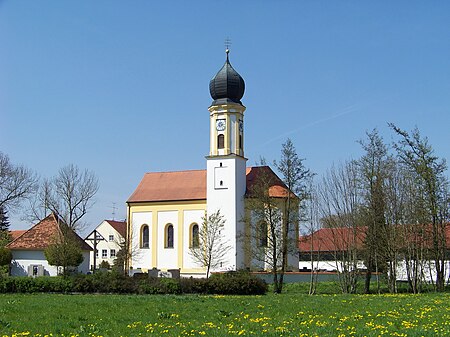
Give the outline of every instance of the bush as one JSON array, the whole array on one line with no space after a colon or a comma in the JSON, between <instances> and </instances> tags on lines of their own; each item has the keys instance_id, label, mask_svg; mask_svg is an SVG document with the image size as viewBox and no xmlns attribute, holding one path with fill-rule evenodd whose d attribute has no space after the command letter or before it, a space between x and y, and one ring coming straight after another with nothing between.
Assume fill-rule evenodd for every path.
<instances>
[{"instance_id":1,"label":"bush","mask_svg":"<svg viewBox=\"0 0 450 337\"><path fill-rule=\"evenodd\" d=\"M140 281L139 289L139 293L146 294L181 294L180 280L176 279L166 278L161 278L149 277L148 279Z\"/></svg>"},{"instance_id":2,"label":"bush","mask_svg":"<svg viewBox=\"0 0 450 337\"><path fill-rule=\"evenodd\" d=\"M105 269L109 270L111 267L108 261L104 260L99 264L99 268L101 269Z\"/></svg>"},{"instance_id":3,"label":"bush","mask_svg":"<svg viewBox=\"0 0 450 337\"><path fill-rule=\"evenodd\" d=\"M181 291L184 294L204 294L208 293L207 284L207 279L203 278L195 278L191 277L189 278L182 278L178 281L180 281L180 285Z\"/></svg>"},{"instance_id":4,"label":"bush","mask_svg":"<svg viewBox=\"0 0 450 337\"><path fill-rule=\"evenodd\" d=\"M89 275L77 275L74 279L74 286L73 290L77 292L88 293L135 293L137 290L137 285L135 281L131 278L127 276L115 272L101 271L97 271L96 273Z\"/></svg>"},{"instance_id":5,"label":"bush","mask_svg":"<svg viewBox=\"0 0 450 337\"><path fill-rule=\"evenodd\" d=\"M0 293L25 293L48 292L66 293L72 291L73 283L71 279L60 277L45 277L32 278L28 277L8 277L0 278Z\"/></svg>"},{"instance_id":6,"label":"bush","mask_svg":"<svg viewBox=\"0 0 450 337\"><path fill-rule=\"evenodd\" d=\"M246 271L239 271L237 272L230 272L218 274L213 274L207 281L207 287L208 293L214 294L235 295L259 295L267 293L268 288L267 284L262 280L257 278Z\"/></svg>"},{"instance_id":7,"label":"bush","mask_svg":"<svg viewBox=\"0 0 450 337\"><path fill-rule=\"evenodd\" d=\"M9 249L4 247L0 247L0 266L5 266L10 264L12 260L12 253Z\"/></svg>"}]
</instances>

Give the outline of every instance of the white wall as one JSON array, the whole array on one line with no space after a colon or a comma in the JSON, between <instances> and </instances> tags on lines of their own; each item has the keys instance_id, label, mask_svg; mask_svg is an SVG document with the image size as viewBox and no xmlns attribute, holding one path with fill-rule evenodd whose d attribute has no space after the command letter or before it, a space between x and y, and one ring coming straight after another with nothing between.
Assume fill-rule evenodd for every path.
<instances>
[{"instance_id":1,"label":"white wall","mask_svg":"<svg viewBox=\"0 0 450 337\"><path fill-rule=\"evenodd\" d=\"M173 269L178 268L178 246L179 230L178 211L159 211L157 215L158 219L158 227L157 231L158 235L157 260L157 264L158 268L163 269ZM165 247L165 229L168 224L172 224L174 229L174 241L173 248L169 248Z\"/></svg>"},{"instance_id":2,"label":"white wall","mask_svg":"<svg viewBox=\"0 0 450 337\"><path fill-rule=\"evenodd\" d=\"M245 169L246 159L241 157L223 158L214 157L207 160L207 211L209 215L219 211L225 217L225 229L222 234L222 240L231 247L224 259L223 265L214 271L235 270L244 267L244 256L242 246L242 241L239 237L243 232L244 227L243 223L244 213L244 197L246 186ZM220 186L220 181L224 182Z\"/></svg>"},{"instance_id":3,"label":"white wall","mask_svg":"<svg viewBox=\"0 0 450 337\"><path fill-rule=\"evenodd\" d=\"M152 248L153 239L152 241L153 233L152 212L132 212L131 225L132 229L131 234L131 245L132 255L131 268L136 269L140 268L143 269L152 269L152 254L153 246ZM140 248L140 235L141 227L145 224L149 226L149 248Z\"/></svg>"},{"instance_id":4,"label":"white wall","mask_svg":"<svg viewBox=\"0 0 450 337\"><path fill-rule=\"evenodd\" d=\"M188 269L200 268L199 264L195 262L190 253L190 241L191 235L190 231L191 229L191 225L194 223L198 224L200 230L202 223L202 218L205 214L204 210L184 210L183 239L183 268L190 268Z\"/></svg>"},{"instance_id":5,"label":"white wall","mask_svg":"<svg viewBox=\"0 0 450 337\"><path fill-rule=\"evenodd\" d=\"M57 267L49 265L44 255L44 251L20 250L12 250L13 259L11 265L11 276L28 276L28 266L33 265L42 265L44 269L44 276L57 276L58 274ZM89 252L82 252L84 260L78 267L78 271L82 273L87 273L89 270Z\"/></svg>"},{"instance_id":6,"label":"white wall","mask_svg":"<svg viewBox=\"0 0 450 337\"><path fill-rule=\"evenodd\" d=\"M42 265L44 268L44 275L49 276L57 276L57 267L49 265L46 259L43 251L19 250L12 250L13 259L11 265L11 276L28 276L28 266L33 265Z\"/></svg>"},{"instance_id":7,"label":"white wall","mask_svg":"<svg viewBox=\"0 0 450 337\"><path fill-rule=\"evenodd\" d=\"M83 261L77 268L80 273L87 274L90 270L91 261L90 260L90 252L86 251L83 251L82 253L83 257Z\"/></svg>"},{"instance_id":8,"label":"white wall","mask_svg":"<svg viewBox=\"0 0 450 337\"><path fill-rule=\"evenodd\" d=\"M114 263L115 257L111 257L111 249L115 249L116 255L119 251L120 247L119 243L124 239L107 221L103 221L96 229L99 234L106 240L97 241L97 247L98 255L96 261L97 268L102 261L107 261L111 267ZM90 262L92 266L94 262L94 251L92 250L90 254ZM102 258L102 250L107 249L107 258ZM93 248L95 244L90 239L85 241ZM109 241L109 236L113 234L114 238L113 241Z\"/></svg>"}]
</instances>

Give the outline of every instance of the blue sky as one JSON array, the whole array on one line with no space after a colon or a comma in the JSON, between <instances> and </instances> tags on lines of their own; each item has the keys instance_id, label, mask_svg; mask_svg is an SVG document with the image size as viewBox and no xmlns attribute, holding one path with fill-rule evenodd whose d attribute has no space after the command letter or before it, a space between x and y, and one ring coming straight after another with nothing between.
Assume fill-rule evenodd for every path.
<instances>
[{"instance_id":1,"label":"blue sky","mask_svg":"<svg viewBox=\"0 0 450 337\"><path fill-rule=\"evenodd\" d=\"M242 101L247 108L245 116L245 154L252 166L262 155L270 161L279 157L281 144L290 137L309 168L320 175L334 163L361 156L361 150L356 141L364 137L366 131L377 127L388 143L393 137L386 123L391 122L408 131L416 126L427 136L439 156L449 159L450 87L450 3L446 1L103 1L0 1L0 151L8 154L13 162L24 164L44 177L51 177L63 166L72 163L95 172L101 182L95 205L86 218L93 226L112 216L112 204L117 203L116 219L126 217L125 202L146 172L205 168L209 144L209 81L225 62L224 41L228 36L232 41L230 61L246 82L246 91ZM11 215L13 228L27 228L16 213Z\"/></svg>"}]
</instances>

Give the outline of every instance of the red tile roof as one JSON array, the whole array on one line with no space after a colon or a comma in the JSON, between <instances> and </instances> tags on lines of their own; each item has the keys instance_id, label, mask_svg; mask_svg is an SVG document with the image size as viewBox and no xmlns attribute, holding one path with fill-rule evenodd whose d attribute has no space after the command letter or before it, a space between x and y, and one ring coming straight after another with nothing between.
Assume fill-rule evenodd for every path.
<instances>
[{"instance_id":1,"label":"red tile roof","mask_svg":"<svg viewBox=\"0 0 450 337\"><path fill-rule=\"evenodd\" d=\"M26 232L28 230L13 230L9 231L9 232L11 236L12 240L14 240Z\"/></svg>"},{"instance_id":2,"label":"red tile roof","mask_svg":"<svg viewBox=\"0 0 450 337\"><path fill-rule=\"evenodd\" d=\"M146 173L136 189L127 202L147 202L170 201L201 200L206 200L207 183L206 170L194 170L190 171L160 172L150 173ZM265 175L270 177L272 185L269 190L272 197L287 197L287 189L281 180L268 166L261 166L259 167L248 167L246 170L247 193L249 197L252 185L257 181L257 177Z\"/></svg>"},{"instance_id":3,"label":"red tile roof","mask_svg":"<svg viewBox=\"0 0 450 337\"><path fill-rule=\"evenodd\" d=\"M336 228L322 228L309 235L299 237L299 250L302 252L331 252L344 251L352 247L359 249L363 247L365 236L366 227L358 227L355 229L348 227L340 227Z\"/></svg>"},{"instance_id":4,"label":"red tile roof","mask_svg":"<svg viewBox=\"0 0 450 337\"><path fill-rule=\"evenodd\" d=\"M105 220L124 238L126 238L127 223L123 221Z\"/></svg>"},{"instance_id":5,"label":"red tile roof","mask_svg":"<svg viewBox=\"0 0 450 337\"><path fill-rule=\"evenodd\" d=\"M362 226L354 229L349 227L327 228L322 228L309 235L299 237L299 252L335 252L348 250L348 248L353 247L357 249L363 249L367 227ZM393 228L395 228L400 230L399 234L404 242L413 242L419 240L426 246L432 246L432 229L431 225L398 225ZM450 224L446 224L445 229L447 248L450 249Z\"/></svg>"},{"instance_id":6,"label":"red tile roof","mask_svg":"<svg viewBox=\"0 0 450 337\"><path fill-rule=\"evenodd\" d=\"M255 183L257 183L258 179L262 179L266 181L270 185L269 189L269 193L271 197L278 198L287 198L289 190L283 182L269 166L258 166L254 167L248 167L246 171L246 182L247 188L246 193L246 197L252 197L252 189ZM291 197L296 197L292 192L291 193Z\"/></svg>"},{"instance_id":7,"label":"red tile roof","mask_svg":"<svg viewBox=\"0 0 450 337\"><path fill-rule=\"evenodd\" d=\"M190 171L164 172L146 173L136 189L127 202L145 202L168 201L198 200L202 200L206 199L206 170L194 170Z\"/></svg>"},{"instance_id":8,"label":"red tile roof","mask_svg":"<svg viewBox=\"0 0 450 337\"><path fill-rule=\"evenodd\" d=\"M66 226L62 221L58 221L57 217L53 213L38 223L8 244L7 247L12 250L44 250L51 244L54 242L55 237L61 235L61 226ZM75 236L82 250L89 251L93 249L80 237L75 232Z\"/></svg>"}]
</instances>

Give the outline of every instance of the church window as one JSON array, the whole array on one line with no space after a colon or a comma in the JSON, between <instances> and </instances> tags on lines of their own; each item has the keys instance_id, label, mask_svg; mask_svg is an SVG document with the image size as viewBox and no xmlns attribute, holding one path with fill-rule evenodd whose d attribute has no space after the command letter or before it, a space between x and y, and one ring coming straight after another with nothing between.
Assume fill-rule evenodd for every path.
<instances>
[{"instance_id":1,"label":"church window","mask_svg":"<svg viewBox=\"0 0 450 337\"><path fill-rule=\"evenodd\" d=\"M261 247L267 247L268 245L268 239L267 226L266 222L262 221L258 224L257 229L257 234L258 246Z\"/></svg>"},{"instance_id":2,"label":"church window","mask_svg":"<svg viewBox=\"0 0 450 337\"><path fill-rule=\"evenodd\" d=\"M199 247L199 228L198 224L194 223L191 226L191 236L190 245L192 248L196 248Z\"/></svg>"},{"instance_id":3,"label":"church window","mask_svg":"<svg viewBox=\"0 0 450 337\"><path fill-rule=\"evenodd\" d=\"M173 248L174 246L174 228L172 224L168 224L166 225L165 242L165 248Z\"/></svg>"},{"instance_id":4,"label":"church window","mask_svg":"<svg viewBox=\"0 0 450 337\"><path fill-rule=\"evenodd\" d=\"M239 135L239 149L241 149L242 151L243 147L242 140L242 135Z\"/></svg>"},{"instance_id":5,"label":"church window","mask_svg":"<svg viewBox=\"0 0 450 337\"><path fill-rule=\"evenodd\" d=\"M143 225L141 229L141 248L149 248L149 226L147 225Z\"/></svg>"},{"instance_id":6,"label":"church window","mask_svg":"<svg viewBox=\"0 0 450 337\"><path fill-rule=\"evenodd\" d=\"M223 134L219 134L218 137L218 149L224 149L224 136Z\"/></svg>"}]
</instances>

